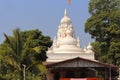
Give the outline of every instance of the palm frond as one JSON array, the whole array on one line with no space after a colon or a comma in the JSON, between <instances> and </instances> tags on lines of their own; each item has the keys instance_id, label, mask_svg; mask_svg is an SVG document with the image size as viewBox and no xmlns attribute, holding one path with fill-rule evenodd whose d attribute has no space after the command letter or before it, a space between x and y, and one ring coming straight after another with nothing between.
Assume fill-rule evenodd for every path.
<instances>
[{"instance_id":1,"label":"palm frond","mask_svg":"<svg viewBox=\"0 0 120 80\"><path fill-rule=\"evenodd\" d=\"M6 39L7 44L8 44L14 53L16 53L16 49L15 51L14 46L12 42L7 35L7 34L4 33L4 35Z\"/></svg>"},{"instance_id":2,"label":"palm frond","mask_svg":"<svg viewBox=\"0 0 120 80\"><path fill-rule=\"evenodd\" d=\"M20 30L18 27L17 29L13 30L13 33L15 37L16 47L16 54L19 55L21 54L21 50L22 48L21 43L22 45L21 41Z\"/></svg>"}]
</instances>

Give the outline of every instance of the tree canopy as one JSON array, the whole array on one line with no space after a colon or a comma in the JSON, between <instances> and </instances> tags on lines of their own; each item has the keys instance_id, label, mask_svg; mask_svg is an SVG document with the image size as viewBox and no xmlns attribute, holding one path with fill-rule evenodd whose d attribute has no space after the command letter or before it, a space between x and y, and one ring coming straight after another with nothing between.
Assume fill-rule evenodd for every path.
<instances>
[{"instance_id":1,"label":"tree canopy","mask_svg":"<svg viewBox=\"0 0 120 80\"><path fill-rule=\"evenodd\" d=\"M96 39L94 40L96 41L92 43L92 44L94 48L95 54L95 58L100 61L103 62L112 63L112 64L120 66L120 0L90 0L89 5L89 12L91 16L88 18L85 24L85 32L90 34L92 38Z\"/></svg>"},{"instance_id":2,"label":"tree canopy","mask_svg":"<svg viewBox=\"0 0 120 80\"><path fill-rule=\"evenodd\" d=\"M90 34L93 39L95 39L95 42L92 43L93 49L93 50L95 53L95 59L101 62L113 64L119 66L120 66L120 0L90 0L89 5L89 12L91 16L88 18L85 24L85 32ZM112 72L112 76L116 76L118 75L116 71ZM111 80L115 80L117 79L113 79Z\"/></svg>"},{"instance_id":3,"label":"tree canopy","mask_svg":"<svg viewBox=\"0 0 120 80\"><path fill-rule=\"evenodd\" d=\"M13 31L13 36L10 36L6 34L4 34L5 38L5 40L0 46L0 64L3 64L1 65L0 66L0 79L11 80L23 80L23 72L24 68L25 68L26 74L25 72L26 78L26 79L31 80L36 80L40 79L39 77L45 74L45 66L41 63L46 60L47 57L46 54L47 47L50 47L52 42L49 36L45 36L41 34L43 33L37 29L35 30L24 31L20 31L20 29L16 29L14 30ZM23 66L27 66L25 67Z\"/></svg>"}]
</instances>

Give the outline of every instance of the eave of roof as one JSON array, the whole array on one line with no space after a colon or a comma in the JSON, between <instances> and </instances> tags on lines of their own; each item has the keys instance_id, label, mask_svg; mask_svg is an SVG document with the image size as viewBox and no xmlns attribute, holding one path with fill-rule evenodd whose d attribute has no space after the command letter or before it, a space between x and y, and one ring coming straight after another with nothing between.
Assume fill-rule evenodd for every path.
<instances>
[{"instance_id":1,"label":"eave of roof","mask_svg":"<svg viewBox=\"0 0 120 80\"><path fill-rule=\"evenodd\" d=\"M117 68L118 69L120 67L110 64L106 63L102 63L100 62L87 59L79 57L75 57L77 58L74 58L62 61L61 62L51 63L50 64L46 63L46 65L48 68L53 66L58 65L62 63L70 62L74 60L81 60L94 63L100 65L102 65L108 68Z\"/></svg>"}]
</instances>

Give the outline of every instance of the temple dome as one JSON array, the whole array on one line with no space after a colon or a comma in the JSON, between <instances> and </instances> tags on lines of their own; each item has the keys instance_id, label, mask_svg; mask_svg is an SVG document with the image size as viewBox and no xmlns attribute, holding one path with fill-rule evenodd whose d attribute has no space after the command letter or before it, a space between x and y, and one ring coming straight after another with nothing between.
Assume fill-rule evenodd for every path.
<instances>
[{"instance_id":1,"label":"temple dome","mask_svg":"<svg viewBox=\"0 0 120 80\"><path fill-rule=\"evenodd\" d=\"M70 18L68 16L64 16L61 20L61 24L67 23L68 24L72 23L71 22Z\"/></svg>"},{"instance_id":2,"label":"temple dome","mask_svg":"<svg viewBox=\"0 0 120 80\"><path fill-rule=\"evenodd\" d=\"M66 24L64 23L70 24L71 23L71 19L67 16L67 12L65 8L64 16L61 20L60 23L62 24Z\"/></svg>"},{"instance_id":3,"label":"temple dome","mask_svg":"<svg viewBox=\"0 0 120 80\"><path fill-rule=\"evenodd\" d=\"M92 47L90 43L89 44L87 47L88 50L92 50Z\"/></svg>"},{"instance_id":4,"label":"temple dome","mask_svg":"<svg viewBox=\"0 0 120 80\"><path fill-rule=\"evenodd\" d=\"M60 43L60 45L76 45L77 43L77 41L73 38L69 36L68 36L64 38L63 38Z\"/></svg>"},{"instance_id":5,"label":"temple dome","mask_svg":"<svg viewBox=\"0 0 120 80\"><path fill-rule=\"evenodd\" d=\"M72 34L71 30L67 30L66 33L66 37L61 40L60 44L63 45L76 45L77 43L76 39L72 37L72 35L70 34Z\"/></svg>"}]
</instances>

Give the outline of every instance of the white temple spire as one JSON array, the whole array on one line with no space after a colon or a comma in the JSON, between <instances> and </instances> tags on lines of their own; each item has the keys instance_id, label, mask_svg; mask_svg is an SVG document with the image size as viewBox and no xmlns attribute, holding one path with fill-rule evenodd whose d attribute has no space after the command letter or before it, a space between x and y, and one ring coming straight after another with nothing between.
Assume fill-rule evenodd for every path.
<instances>
[{"instance_id":1,"label":"white temple spire","mask_svg":"<svg viewBox=\"0 0 120 80\"><path fill-rule=\"evenodd\" d=\"M56 37L55 35L53 42L53 47L56 47L57 46L57 42Z\"/></svg>"},{"instance_id":2,"label":"white temple spire","mask_svg":"<svg viewBox=\"0 0 120 80\"><path fill-rule=\"evenodd\" d=\"M80 42L79 36L78 35L77 42L77 46L80 47L81 47Z\"/></svg>"},{"instance_id":3,"label":"white temple spire","mask_svg":"<svg viewBox=\"0 0 120 80\"><path fill-rule=\"evenodd\" d=\"M67 10L65 8L64 15L65 16L67 16Z\"/></svg>"}]
</instances>

